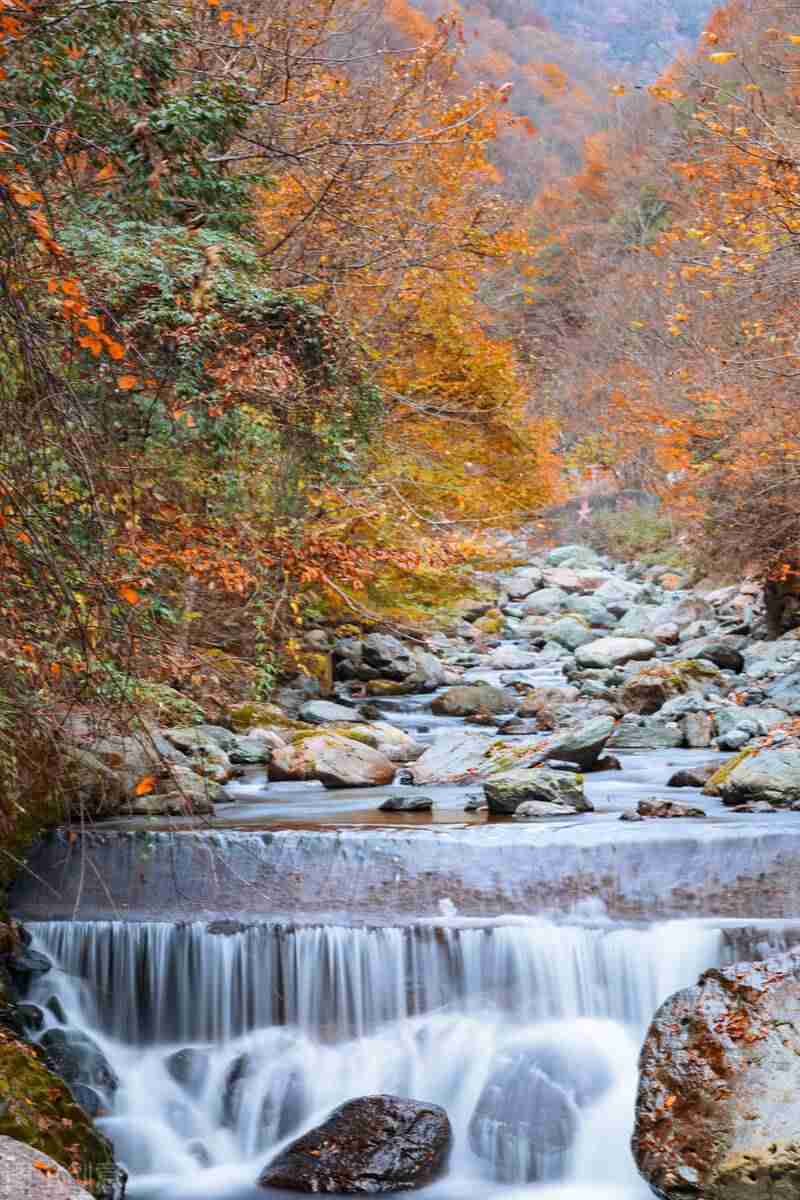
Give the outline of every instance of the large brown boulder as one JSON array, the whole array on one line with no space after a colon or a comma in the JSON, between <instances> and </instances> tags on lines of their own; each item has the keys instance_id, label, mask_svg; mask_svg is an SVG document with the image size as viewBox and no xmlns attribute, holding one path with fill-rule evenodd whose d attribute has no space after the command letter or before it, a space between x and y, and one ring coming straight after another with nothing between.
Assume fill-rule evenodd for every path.
<instances>
[{"instance_id":1,"label":"large brown boulder","mask_svg":"<svg viewBox=\"0 0 800 1200\"><path fill-rule=\"evenodd\" d=\"M674 994L657 1012L642 1048L633 1149L638 1168L655 1193L666 1200L788 1200L800 1191L800 955L788 955L765 962L735 965L706 972L695 986Z\"/></svg>"},{"instance_id":2,"label":"large brown boulder","mask_svg":"<svg viewBox=\"0 0 800 1200\"><path fill-rule=\"evenodd\" d=\"M378 1095L354 1099L337 1108L324 1123L299 1137L267 1165L258 1182L260 1186L306 1193L336 1193L341 1195L396 1192L416 1189L427 1185L445 1169L453 1137L446 1111L439 1106L388 1095Z\"/></svg>"},{"instance_id":3,"label":"large brown boulder","mask_svg":"<svg viewBox=\"0 0 800 1200\"><path fill-rule=\"evenodd\" d=\"M290 745L274 751L269 768L269 777L273 780L316 780L331 788L347 788L385 785L393 781L397 769L386 755L358 740L330 733L309 735L301 735Z\"/></svg>"},{"instance_id":4,"label":"large brown boulder","mask_svg":"<svg viewBox=\"0 0 800 1200\"><path fill-rule=\"evenodd\" d=\"M434 713L450 716L497 715L513 711L516 706L515 697L508 690L485 684L459 685L450 688L432 701L431 708Z\"/></svg>"},{"instance_id":5,"label":"large brown boulder","mask_svg":"<svg viewBox=\"0 0 800 1200\"><path fill-rule=\"evenodd\" d=\"M621 690L619 700L624 711L645 715L655 714L669 700L692 691L704 695L710 692L722 690L725 682L719 670L711 663L688 659L650 665L629 678Z\"/></svg>"}]
</instances>

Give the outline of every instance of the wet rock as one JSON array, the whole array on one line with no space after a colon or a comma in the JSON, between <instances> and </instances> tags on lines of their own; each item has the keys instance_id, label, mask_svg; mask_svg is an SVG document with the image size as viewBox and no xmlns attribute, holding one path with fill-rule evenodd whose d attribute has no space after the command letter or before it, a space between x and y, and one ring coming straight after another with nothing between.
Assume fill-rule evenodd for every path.
<instances>
[{"instance_id":1,"label":"wet rock","mask_svg":"<svg viewBox=\"0 0 800 1200\"><path fill-rule=\"evenodd\" d=\"M319 780L329 788L382 786L392 782L396 770L395 766L384 754L358 741L331 733L304 736L284 749L276 750L269 765L270 780Z\"/></svg>"},{"instance_id":2,"label":"wet rock","mask_svg":"<svg viewBox=\"0 0 800 1200\"><path fill-rule=\"evenodd\" d=\"M459 731L440 736L410 768L409 775L413 783L419 786L431 786L435 784L473 783L528 765L535 759L542 760L543 742L539 739L522 739L507 742L481 733Z\"/></svg>"},{"instance_id":3,"label":"wet rock","mask_svg":"<svg viewBox=\"0 0 800 1200\"><path fill-rule=\"evenodd\" d=\"M658 798L640 800L637 805L637 812L641 817L648 818L668 819L673 818L704 818L706 814L703 809L685 805L669 800L665 800Z\"/></svg>"},{"instance_id":4,"label":"wet rock","mask_svg":"<svg viewBox=\"0 0 800 1200\"><path fill-rule=\"evenodd\" d=\"M299 718L306 723L317 725L340 722L349 722L358 718L358 713L354 710L343 705L329 701L321 700L311 700L302 706L299 713Z\"/></svg>"},{"instance_id":5,"label":"wet rock","mask_svg":"<svg viewBox=\"0 0 800 1200\"><path fill-rule=\"evenodd\" d=\"M744 667L744 657L736 647L723 640L713 640L705 643L701 648L692 651L696 658L708 660L720 669L740 673Z\"/></svg>"},{"instance_id":6,"label":"wet rock","mask_svg":"<svg viewBox=\"0 0 800 1200\"><path fill-rule=\"evenodd\" d=\"M425 746L415 741L404 731L393 726L386 722L378 720L369 725L365 724L352 725L335 731L372 747L384 755L391 761L397 763L406 763L415 761L425 752Z\"/></svg>"},{"instance_id":7,"label":"wet rock","mask_svg":"<svg viewBox=\"0 0 800 1200\"><path fill-rule=\"evenodd\" d=\"M562 1088L578 1107L585 1107L593 1103L609 1090L613 1082L613 1073L607 1057L583 1034L565 1030L560 1033L559 1042L534 1044L530 1050L530 1063L544 1073L553 1083Z\"/></svg>"},{"instance_id":8,"label":"wet rock","mask_svg":"<svg viewBox=\"0 0 800 1200\"><path fill-rule=\"evenodd\" d=\"M429 797L414 794L412 795L398 795L388 797L379 807L379 811L392 812L419 812L433 810L433 800Z\"/></svg>"},{"instance_id":9,"label":"wet rock","mask_svg":"<svg viewBox=\"0 0 800 1200\"><path fill-rule=\"evenodd\" d=\"M4 964L16 985L23 991L29 986L31 979L45 974L52 969L51 960L45 955L29 947L21 947L12 954L6 957Z\"/></svg>"},{"instance_id":10,"label":"wet rock","mask_svg":"<svg viewBox=\"0 0 800 1200\"><path fill-rule=\"evenodd\" d=\"M74 1083L69 1086L74 1099L92 1120L107 1114L109 1111L97 1091L87 1085L79 1083Z\"/></svg>"},{"instance_id":11,"label":"wet rock","mask_svg":"<svg viewBox=\"0 0 800 1200\"><path fill-rule=\"evenodd\" d=\"M276 735L265 736L269 731L253 730L249 736L236 737L234 745L229 754L231 764L244 766L267 764L271 758L273 749L286 743Z\"/></svg>"},{"instance_id":12,"label":"wet rock","mask_svg":"<svg viewBox=\"0 0 800 1200\"><path fill-rule=\"evenodd\" d=\"M556 687L538 688L534 691L528 693L523 699L518 708L518 716L522 717L533 716L538 716L543 709L549 709L563 705L569 705L578 699L579 693L576 687L569 686L565 687Z\"/></svg>"},{"instance_id":13,"label":"wet rock","mask_svg":"<svg viewBox=\"0 0 800 1200\"><path fill-rule=\"evenodd\" d=\"M616 727L609 741L610 748L620 752L677 748L683 744L683 731L675 721L666 721L657 716L637 716L633 714L626 714Z\"/></svg>"},{"instance_id":14,"label":"wet rock","mask_svg":"<svg viewBox=\"0 0 800 1200\"><path fill-rule=\"evenodd\" d=\"M752 801L736 806L731 810L735 813L746 814L760 814L773 813L779 811L779 809L766 801ZM797 810L798 804L796 803L791 806L792 811Z\"/></svg>"},{"instance_id":15,"label":"wet rock","mask_svg":"<svg viewBox=\"0 0 800 1200\"><path fill-rule=\"evenodd\" d=\"M620 704L625 711L645 715L651 715L659 711L666 702L691 691L703 696L724 687L724 680L717 668L711 664L693 660L677 660L672 662L656 663L638 671L627 680L620 693Z\"/></svg>"},{"instance_id":16,"label":"wet rock","mask_svg":"<svg viewBox=\"0 0 800 1200\"><path fill-rule=\"evenodd\" d=\"M614 730L616 720L609 716L599 716L572 730L567 731L556 738L547 748L547 757L573 763L582 771L591 771L596 765L607 742Z\"/></svg>"},{"instance_id":17,"label":"wet rock","mask_svg":"<svg viewBox=\"0 0 800 1200\"><path fill-rule=\"evenodd\" d=\"M514 820L521 821L533 821L577 816L581 815L581 810L575 807L558 803L533 800L521 803L512 814Z\"/></svg>"},{"instance_id":18,"label":"wet rock","mask_svg":"<svg viewBox=\"0 0 800 1200\"><path fill-rule=\"evenodd\" d=\"M30 1003L20 1003L12 1006L4 1018L21 1036L40 1032L44 1027L44 1012L38 1005Z\"/></svg>"},{"instance_id":19,"label":"wet rock","mask_svg":"<svg viewBox=\"0 0 800 1200\"><path fill-rule=\"evenodd\" d=\"M259 1148L266 1148L287 1137L301 1124L308 1114L311 1102L306 1087L302 1072L291 1067L271 1072L269 1094L264 1098L259 1115Z\"/></svg>"},{"instance_id":20,"label":"wet rock","mask_svg":"<svg viewBox=\"0 0 800 1200\"><path fill-rule=\"evenodd\" d=\"M191 1091L198 1090L203 1086L208 1074L210 1063L209 1055L206 1051L191 1047L185 1047L169 1055L164 1061L164 1065L168 1073L177 1083Z\"/></svg>"},{"instance_id":21,"label":"wet rock","mask_svg":"<svg viewBox=\"0 0 800 1200\"><path fill-rule=\"evenodd\" d=\"M508 690L488 685L478 685L454 686L432 701L431 708L434 713L451 716L473 716L479 714L494 715L511 712L515 707L515 698Z\"/></svg>"},{"instance_id":22,"label":"wet rock","mask_svg":"<svg viewBox=\"0 0 800 1200\"><path fill-rule=\"evenodd\" d=\"M546 630L548 639L555 641L568 650L573 651L582 645L597 639L584 621L572 616L566 616L551 623Z\"/></svg>"},{"instance_id":23,"label":"wet rock","mask_svg":"<svg viewBox=\"0 0 800 1200\"><path fill-rule=\"evenodd\" d=\"M796 1020L800 999L800 969L797 956L791 955L769 961L711 969L696 984L674 995L657 1011L642 1049L633 1148L639 1170L656 1194L669 1200L744 1200L748 1197L790 1197L796 1193L800 1161L797 1133L800 1123L800 1035Z\"/></svg>"},{"instance_id":24,"label":"wet rock","mask_svg":"<svg viewBox=\"0 0 800 1200\"><path fill-rule=\"evenodd\" d=\"M62 1024L67 1024L68 1020L63 1005L57 996L50 996L46 1003L45 1007L58 1022Z\"/></svg>"},{"instance_id":25,"label":"wet rock","mask_svg":"<svg viewBox=\"0 0 800 1200\"><path fill-rule=\"evenodd\" d=\"M569 807L577 812L593 811L593 807L584 794L582 777L542 767L530 769L519 769L494 778L484 784L484 791L490 812L496 815L513 815L521 804L530 801Z\"/></svg>"},{"instance_id":26,"label":"wet rock","mask_svg":"<svg viewBox=\"0 0 800 1200\"><path fill-rule=\"evenodd\" d=\"M718 769L718 764L700 765L693 767L679 769L668 779L667 786L677 788L691 788L702 789Z\"/></svg>"},{"instance_id":27,"label":"wet rock","mask_svg":"<svg viewBox=\"0 0 800 1200\"><path fill-rule=\"evenodd\" d=\"M67 1170L47 1155L10 1137L0 1136L0 1200L92 1200L90 1194L81 1187Z\"/></svg>"},{"instance_id":28,"label":"wet rock","mask_svg":"<svg viewBox=\"0 0 800 1200\"><path fill-rule=\"evenodd\" d=\"M789 807L800 798L800 750L790 749L768 748L759 753L746 757L736 765L719 784L718 792L724 804L732 806L755 801L763 800L780 807Z\"/></svg>"},{"instance_id":29,"label":"wet rock","mask_svg":"<svg viewBox=\"0 0 800 1200\"><path fill-rule=\"evenodd\" d=\"M555 1179L564 1173L566 1154L574 1139L578 1124L576 1108L564 1089L558 1086L538 1067L536 1051L522 1050L499 1057L480 1096L470 1122L468 1133L471 1149L481 1158L490 1163L496 1178L504 1182L529 1182Z\"/></svg>"},{"instance_id":30,"label":"wet rock","mask_svg":"<svg viewBox=\"0 0 800 1200\"><path fill-rule=\"evenodd\" d=\"M652 658L656 652L656 644L647 639L607 637L599 639L578 647L575 652L575 660L580 667L608 669L633 661L642 661Z\"/></svg>"},{"instance_id":31,"label":"wet rock","mask_svg":"<svg viewBox=\"0 0 800 1200\"><path fill-rule=\"evenodd\" d=\"M190 768L178 765L169 767L168 773L160 777L157 781L155 791L162 794L180 793L189 809L196 812L213 811L214 803L224 802L228 799L224 789L219 783L200 775Z\"/></svg>"},{"instance_id":32,"label":"wet rock","mask_svg":"<svg viewBox=\"0 0 800 1200\"><path fill-rule=\"evenodd\" d=\"M382 677L402 681L414 672L416 663L410 650L397 638L391 635L372 633L365 638L362 644L362 657L367 666L377 669Z\"/></svg>"},{"instance_id":33,"label":"wet rock","mask_svg":"<svg viewBox=\"0 0 800 1200\"><path fill-rule=\"evenodd\" d=\"M42 1036L39 1043L52 1067L69 1084L79 1083L97 1087L113 1093L118 1086L118 1079L100 1046L86 1032L73 1028L58 1027L47 1030Z\"/></svg>"},{"instance_id":34,"label":"wet rock","mask_svg":"<svg viewBox=\"0 0 800 1200\"><path fill-rule=\"evenodd\" d=\"M324 1123L298 1138L269 1163L258 1181L260 1186L310 1193L338 1193L343 1195L411 1190L426 1186L445 1170L453 1135L446 1112L439 1106L381 1094L352 1100L335 1110Z\"/></svg>"}]
</instances>

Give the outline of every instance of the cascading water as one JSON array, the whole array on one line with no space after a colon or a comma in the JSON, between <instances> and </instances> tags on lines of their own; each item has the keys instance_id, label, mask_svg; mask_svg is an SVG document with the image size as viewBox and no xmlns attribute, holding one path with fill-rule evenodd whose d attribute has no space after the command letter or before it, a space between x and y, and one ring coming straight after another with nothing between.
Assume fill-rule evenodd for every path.
<instances>
[{"instance_id":1,"label":"cascading water","mask_svg":"<svg viewBox=\"0 0 800 1200\"><path fill-rule=\"evenodd\" d=\"M457 1137L450 1173L430 1191L445 1200L537 1192L537 1200L564 1200L577 1195L631 1200L649 1194L635 1174L628 1148L640 1037L660 999L766 934L702 922L670 922L638 928L506 918L491 921L373 927L260 925L252 926L105 922L31 923L35 944L59 965L33 985L30 1000L43 1006L46 1032L62 1023L93 1038L119 1082L115 1090L93 1084L105 1113L101 1120L131 1174L130 1196L167 1200L257 1195L252 1184L276 1148L348 1098L384 1091L441 1103L449 1113Z\"/></svg>"}]
</instances>

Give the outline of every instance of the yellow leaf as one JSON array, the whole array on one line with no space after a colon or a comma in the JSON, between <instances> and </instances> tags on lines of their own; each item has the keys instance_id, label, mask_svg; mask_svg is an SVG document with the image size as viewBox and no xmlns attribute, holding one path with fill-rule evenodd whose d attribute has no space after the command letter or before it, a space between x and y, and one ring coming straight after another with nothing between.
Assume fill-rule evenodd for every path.
<instances>
[{"instance_id":1,"label":"yellow leaf","mask_svg":"<svg viewBox=\"0 0 800 1200\"><path fill-rule=\"evenodd\" d=\"M140 780L136 785L134 791L136 796L143 796L153 792L155 785L155 777L151 775L147 775Z\"/></svg>"},{"instance_id":2,"label":"yellow leaf","mask_svg":"<svg viewBox=\"0 0 800 1200\"><path fill-rule=\"evenodd\" d=\"M738 53L734 51L721 51L710 55L708 61L719 64L723 64L731 61L737 57Z\"/></svg>"},{"instance_id":3,"label":"yellow leaf","mask_svg":"<svg viewBox=\"0 0 800 1200\"><path fill-rule=\"evenodd\" d=\"M123 585L118 588L118 595L129 604L133 606L138 605L141 599L139 594L135 589L128 585Z\"/></svg>"},{"instance_id":4,"label":"yellow leaf","mask_svg":"<svg viewBox=\"0 0 800 1200\"><path fill-rule=\"evenodd\" d=\"M127 391L135 389L138 385L139 381L137 376L128 374L118 377L117 382L118 388L123 391Z\"/></svg>"},{"instance_id":5,"label":"yellow leaf","mask_svg":"<svg viewBox=\"0 0 800 1200\"><path fill-rule=\"evenodd\" d=\"M618 83L610 87L611 94L617 96L624 96L626 93L626 88L624 84Z\"/></svg>"},{"instance_id":6,"label":"yellow leaf","mask_svg":"<svg viewBox=\"0 0 800 1200\"><path fill-rule=\"evenodd\" d=\"M116 173L116 169L113 163L109 162L99 171L95 177L95 181L101 181L113 178Z\"/></svg>"},{"instance_id":7,"label":"yellow leaf","mask_svg":"<svg viewBox=\"0 0 800 1200\"><path fill-rule=\"evenodd\" d=\"M786 40L790 43L796 45L800 45L800 35L786 35Z\"/></svg>"}]
</instances>

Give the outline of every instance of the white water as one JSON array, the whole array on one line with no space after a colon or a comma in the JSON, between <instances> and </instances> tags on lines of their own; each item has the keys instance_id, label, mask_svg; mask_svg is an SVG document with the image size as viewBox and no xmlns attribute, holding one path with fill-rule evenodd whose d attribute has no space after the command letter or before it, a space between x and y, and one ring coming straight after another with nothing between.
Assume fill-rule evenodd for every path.
<instances>
[{"instance_id":1,"label":"white water","mask_svg":"<svg viewBox=\"0 0 800 1200\"><path fill-rule=\"evenodd\" d=\"M89 1031L103 1049L122 1083L101 1123L114 1140L119 1157L131 1172L130 1196L165 1199L250 1197L260 1170L278 1147L349 1098L381 1091L442 1103L454 1124L455 1146L448 1176L423 1194L445 1200L488 1198L548 1200L637 1200L650 1194L637 1176L629 1152L638 1047L657 1004L674 990L693 983L701 971L731 956L722 928L708 922L670 922L639 929L615 927L594 915L595 926L508 918L482 923L369 928L260 926L222 936L200 925L44 923L30 925L38 947L58 960L61 967L38 980L30 998L42 1004L56 994L70 1024ZM578 1127L567 1148L546 1148L507 1124L543 1111L531 1062L547 1074L568 1122ZM173 1050L192 1045L207 1054L207 1072L189 1088L173 1080L164 1063ZM470 1146L469 1124L477 1102L494 1071L507 1068L494 1110Z\"/></svg>"}]
</instances>

